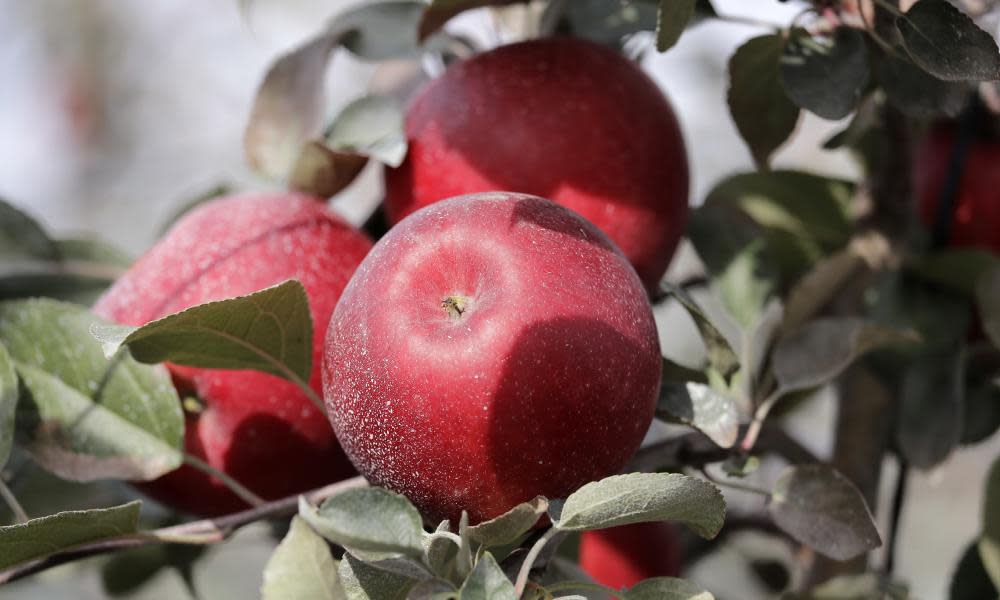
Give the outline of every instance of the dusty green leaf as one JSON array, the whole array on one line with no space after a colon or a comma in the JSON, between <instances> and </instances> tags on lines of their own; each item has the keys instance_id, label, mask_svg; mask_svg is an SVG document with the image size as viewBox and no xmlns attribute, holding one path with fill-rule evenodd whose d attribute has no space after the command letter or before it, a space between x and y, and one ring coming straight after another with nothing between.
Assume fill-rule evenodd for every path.
<instances>
[{"instance_id":1,"label":"dusty green leaf","mask_svg":"<svg viewBox=\"0 0 1000 600\"><path fill-rule=\"evenodd\" d=\"M657 577L642 581L626 591L623 595L623 600L715 600L715 596L693 583L682 579L671 577Z\"/></svg>"},{"instance_id":2,"label":"dusty green leaf","mask_svg":"<svg viewBox=\"0 0 1000 600\"><path fill-rule=\"evenodd\" d=\"M996 459L990 469L985 486L982 513L983 526L978 545L980 559L984 568L996 587L1000 590L1000 459Z\"/></svg>"},{"instance_id":3,"label":"dusty green leaf","mask_svg":"<svg viewBox=\"0 0 1000 600\"><path fill-rule=\"evenodd\" d=\"M486 547L504 546L513 542L532 529L540 517L545 514L548 509L548 502L546 498L539 496L528 502L519 504L502 515L468 528L468 535L474 541Z\"/></svg>"},{"instance_id":4,"label":"dusty green leaf","mask_svg":"<svg viewBox=\"0 0 1000 600\"><path fill-rule=\"evenodd\" d=\"M148 363L170 362L175 364L205 368L257 370L300 382L309 381L312 365L312 326L308 298L302 284L295 279L245 296L199 305L135 328L116 326L96 326L91 329L92 334L103 343L106 354L113 354L121 346L127 346L135 360Z\"/></svg>"},{"instance_id":5,"label":"dusty green leaf","mask_svg":"<svg viewBox=\"0 0 1000 600\"><path fill-rule=\"evenodd\" d=\"M423 553L421 538L423 533L421 515L405 497L381 488L369 487L345 491L325 501L318 509L300 499L299 514L322 536L346 548L359 558L369 561L401 556L422 559Z\"/></svg>"},{"instance_id":6,"label":"dusty green leaf","mask_svg":"<svg viewBox=\"0 0 1000 600\"><path fill-rule=\"evenodd\" d=\"M337 562L333 558L329 546L323 538L312 530L306 522L299 517L293 517L288 533L272 554L264 570L261 594L263 600L337 600L345 597L339 583Z\"/></svg>"},{"instance_id":7,"label":"dusty green leaf","mask_svg":"<svg viewBox=\"0 0 1000 600\"><path fill-rule=\"evenodd\" d=\"M992 268L999 266L997 255L985 250L963 248L942 250L923 257L914 266L914 271L921 277L930 282L947 287L965 295L971 296L975 294L978 282Z\"/></svg>"},{"instance_id":8,"label":"dusty green leaf","mask_svg":"<svg viewBox=\"0 0 1000 600\"><path fill-rule=\"evenodd\" d=\"M842 575L834 577L804 593L782 596L782 600L908 600L910 597L905 586L888 580L876 573L865 573L856 575Z\"/></svg>"},{"instance_id":9,"label":"dusty green leaf","mask_svg":"<svg viewBox=\"0 0 1000 600\"><path fill-rule=\"evenodd\" d=\"M66 550L85 543L126 536L136 533L141 502L135 501L130 503L110 508L63 512L31 520L26 523L0 527L0 569L4 569Z\"/></svg>"},{"instance_id":10,"label":"dusty green leaf","mask_svg":"<svg viewBox=\"0 0 1000 600\"><path fill-rule=\"evenodd\" d=\"M609 477L597 482L588 483L569 496L558 510L558 515L554 520L558 529L572 531L601 529L633 523L659 521L678 521L688 526L700 536L710 539L721 529L725 515L725 503L719 490L713 485L701 479L673 473L633 473Z\"/></svg>"},{"instance_id":11,"label":"dusty green leaf","mask_svg":"<svg viewBox=\"0 0 1000 600\"><path fill-rule=\"evenodd\" d=\"M13 361L4 345L0 342L0 470L5 466L10 454L12 447L15 429L15 414L18 396L18 380Z\"/></svg>"},{"instance_id":12,"label":"dusty green leaf","mask_svg":"<svg viewBox=\"0 0 1000 600\"><path fill-rule=\"evenodd\" d=\"M435 576L451 580L456 566L456 561L460 548L461 539L455 534L450 532L449 522L446 520L441 523L435 532L423 535L424 563Z\"/></svg>"},{"instance_id":13,"label":"dusty green leaf","mask_svg":"<svg viewBox=\"0 0 1000 600\"><path fill-rule=\"evenodd\" d=\"M907 52L919 66L937 78L947 81L994 81L1000 79L1000 54L992 36L978 27L969 16L944 0L919 0L903 15L897 18L896 25L900 32Z\"/></svg>"},{"instance_id":14,"label":"dusty green leaf","mask_svg":"<svg viewBox=\"0 0 1000 600\"><path fill-rule=\"evenodd\" d=\"M758 167L766 169L772 154L792 135L798 121L800 110L788 97L781 82L780 73L780 60L785 46L781 35L772 34L753 38L740 47L731 58L729 63L730 85L727 98L731 114L742 137L749 147Z\"/></svg>"},{"instance_id":15,"label":"dusty green leaf","mask_svg":"<svg viewBox=\"0 0 1000 600\"><path fill-rule=\"evenodd\" d=\"M844 318L825 318L812 321L783 338L777 345L773 354L773 370L780 389L785 393L820 386L834 379L859 357L869 351L886 345L918 342L919 338L915 332L892 329L858 318L848 317Z\"/></svg>"},{"instance_id":16,"label":"dusty green leaf","mask_svg":"<svg viewBox=\"0 0 1000 600\"><path fill-rule=\"evenodd\" d=\"M894 55L888 55L880 62L877 72L879 81L890 103L912 117L926 118L942 115L954 117L960 113L968 100L969 86L963 83L944 81L926 72L905 58Z\"/></svg>"},{"instance_id":17,"label":"dusty green leaf","mask_svg":"<svg viewBox=\"0 0 1000 600\"><path fill-rule=\"evenodd\" d=\"M659 52L665 52L675 45L695 13L696 0L661 0L657 16L656 39L656 47Z\"/></svg>"},{"instance_id":18,"label":"dusty green leaf","mask_svg":"<svg viewBox=\"0 0 1000 600\"><path fill-rule=\"evenodd\" d=\"M1000 267L994 267L986 272L979 278L975 291L977 304L981 318L983 330L994 345L1000 349Z\"/></svg>"},{"instance_id":19,"label":"dusty green leaf","mask_svg":"<svg viewBox=\"0 0 1000 600\"><path fill-rule=\"evenodd\" d=\"M422 50L435 49L445 38L437 36L431 39L430 32L424 33L424 22L436 3L432 2L430 7L424 2L417 0L378 0L357 5L338 15L331 22L329 30L338 35L343 46L361 59L372 61L417 57Z\"/></svg>"},{"instance_id":20,"label":"dusty green leaf","mask_svg":"<svg viewBox=\"0 0 1000 600\"><path fill-rule=\"evenodd\" d=\"M517 600L517 595L513 584L507 577L490 552L486 552L478 561L472 571L466 579L459 592L459 600Z\"/></svg>"},{"instance_id":21,"label":"dusty green leaf","mask_svg":"<svg viewBox=\"0 0 1000 600\"><path fill-rule=\"evenodd\" d=\"M739 412L736 402L730 397L704 384L690 382L683 384L674 384L668 383L662 386L657 407L657 416L662 419L676 421L692 426L702 432L720 447L729 448L736 442L739 432Z\"/></svg>"},{"instance_id":22,"label":"dusty green leaf","mask_svg":"<svg viewBox=\"0 0 1000 600\"><path fill-rule=\"evenodd\" d=\"M366 96L348 104L339 114L326 131L325 142L333 150L344 153L349 153L371 157L387 165L395 167L399 166L406 155L407 147L402 109L393 98L382 96Z\"/></svg>"},{"instance_id":23,"label":"dusty green leaf","mask_svg":"<svg viewBox=\"0 0 1000 600\"><path fill-rule=\"evenodd\" d=\"M333 150L320 140L311 140L303 144L300 153L293 166L288 181L289 188L320 198L332 197L348 186L361 172L368 161L368 157L350 152L340 152Z\"/></svg>"},{"instance_id":24,"label":"dusty green leaf","mask_svg":"<svg viewBox=\"0 0 1000 600\"><path fill-rule=\"evenodd\" d=\"M846 117L856 108L869 81L870 76L868 52L864 36L859 30L847 27L838 27L832 35L813 36L803 29L796 29L792 31L781 58L781 78L789 98L800 107L826 119L836 120Z\"/></svg>"},{"instance_id":25,"label":"dusty green leaf","mask_svg":"<svg viewBox=\"0 0 1000 600\"><path fill-rule=\"evenodd\" d=\"M638 31L655 31L660 8L656 2L638 2L622 3L616 0L572 0L559 2L550 2L542 16L540 29L544 32L562 32L573 37L585 39L614 48L619 48L626 37Z\"/></svg>"},{"instance_id":26,"label":"dusty green leaf","mask_svg":"<svg viewBox=\"0 0 1000 600\"><path fill-rule=\"evenodd\" d=\"M157 477L180 465L184 423L179 400L166 370L161 366L140 365L126 354L109 361L102 352L100 344L87 333L92 325L101 321L82 307L45 299L0 302L0 340L8 349L21 380L16 422L18 441L42 466L61 477L78 481L111 478L147 480Z\"/></svg>"},{"instance_id":27,"label":"dusty green leaf","mask_svg":"<svg viewBox=\"0 0 1000 600\"><path fill-rule=\"evenodd\" d=\"M725 377L732 375L739 367L738 357L727 340L693 298L684 289L664 282L661 287L663 292L674 296L692 318L700 333L708 354L709 362L717 371Z\"/></svg>"},{"instance_id":28,"label":"dusty green leaf","mask_svg":"<svg viewBox=\"0 0 1000 600\"><path fill-rule=\"evenodd\" d=\"M769 512L777 525L798 541L835 560L848 560L877 547L882 543L870 512L862 496L852 483L832 467L817 465L792 466L784 471L775 484L769 506Z\"/></svg>"},{"instance_id":29,"label":"dusty green leaf","mask_svg":"<svg viewBox=\"0 0 1000 600\"><path fill-rule=\"evenodd\" d=\"M962 434L964 398L965 394L965 357L963 352L955 351L948 354L935 354L922 357L908 366L903 377L897 428L897 440L901 451L909 463L919 469L930 469L945 460L957 446Z\"/></svg>"},{"instance_id":30,"label":"dusty green leaf","mask_svg":"<svg viewBox=\"0 0 1000 600\"><path fill-rule=\"evenodd\" d=\"M372 567L350 554L345 554L339 565L339 577L345 596L347 600L405 600L409 592L415 585L416 581L398 574Z\"/></svg>"},{"instance_id":31,"label":"dusty green leaf","mask_svg":"<svg viewBox=\"0 0 1000 600\"><path fill-rule=\"evenodd\" d=\"M517 3L526 0L431 0L420 18L417 30L419 40L424 40L436 32L453 17L465 11L488 6L499 6Z\"/></svg>"},{"instance_id":32,"label":"dusty green leaf","mask_svg":"<svg viewBox=\"0 0 1000 600\"><path fill-rule=\"evenodd\" d=\"M57 245L48 235L39 223L25 212L0 199L0 257L4 258L19 257L56 261L60 259L60 254Z\"/></svg>"},{"instance_id":33,"label":"dusty green leaf","mask_svg":"<svg viewBox=\"0 0 1000 600\"><path fill-rule=\"evenodd\" d=\"M459 591L448 581L437 579L421 581L410 590L407 596L407 600L454 600L458 597Z\"/></svg>"}]
</instances>

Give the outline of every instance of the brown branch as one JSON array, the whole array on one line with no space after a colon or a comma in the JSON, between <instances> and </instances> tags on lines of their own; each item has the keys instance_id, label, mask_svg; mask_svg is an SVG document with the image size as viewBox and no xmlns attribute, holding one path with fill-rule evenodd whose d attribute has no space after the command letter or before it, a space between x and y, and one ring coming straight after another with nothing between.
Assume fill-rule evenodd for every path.
<instances>
[{"instance_id":1,"label":"brown branch","mask_svg":"<svg viewBox=\"0 0 1000 600\"><path fill-rule=\"evenodd\" d=\"M300 495L294 495L264 504L258 507L212 519L205 519L145 532L78 545L39 559L0 571L0 585L14 581L59 565L93 556L113 553L125 549L167 543L174 543L200 545L219 543L227 539L240 528L251 523L265 519L288 517L296 513ZM347 490L368 485L363 477L358 476L302 494L310 503L317 503Z\"/></svg>"}]
</instances>

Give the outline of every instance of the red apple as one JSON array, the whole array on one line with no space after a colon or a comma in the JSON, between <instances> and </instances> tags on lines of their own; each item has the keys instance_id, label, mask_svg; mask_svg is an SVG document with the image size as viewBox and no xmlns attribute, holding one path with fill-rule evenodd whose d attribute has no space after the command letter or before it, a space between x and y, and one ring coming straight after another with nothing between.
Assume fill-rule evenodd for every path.
<instances>
[{"instance_id":1,"label":"red apple","mask_svg":"<svg viewBox=\"0 0 1000 600\"><path fill-rule=\"evenodd\" d=\"M688 169L684 142L671 106L653 81L635 64L616 52L590 42L567 38L548 38L504 46L455 64L415 96L405 119L410 152L400 168L386 170L386 211L392 223L431 203L457 195L494 190L521 192L549 198L587 218L611 238L630 260L648 289L654 289L666 270L685 227L688 211Z\"/></svg>"},{"instance_id":2,"label":"red apple","mask_svg":"<svg viewBox=\"0 0 1000 600\"><path fill-rule=\"evenodd\" d=\"M948 244L957 247L974 247L1000 253L1000 142L987 136L977 136L971 140L966 152L952 206ZM947 124L938 124L917 148L914 169L914 188L918 197L921 218L927 227L933 228L938 218L938 209L949 173L956 139L955 127Z\"/></svg>"},{"instance_id":3,"label":"red apple","mask_svg":"<svg viewBox=\"0 0 1000 600\"><path fill-rule=\"evenodd\" d=\"M371 482L405 494L432 523L444 518L457 519L464 508L473 523L488 519L538 495L559 499L587 482L619 471L637 448L651 422L660 381L661 359L652 311L638 276L618 249L595 226L565 208L534 196L497 192L454 198L416 212L388 232L362 263L345 290L331 320L324 358L324 395L334 428L352 462Z\"/></svg>"},{"instance_id":4,"label":"red apple","mask_svg":"<svg viewBox=\"0 0 1000 600\"><path fill-rule=\"evenodd\" d=\"M295 277L302 282L309 296L314 327L314 371L310 383L318 393L321 388L320 364L324 333L340 293L371 245L370 239L324 208L322 200L296 194L278 193L230 197L212 201L188 213L97 302L94 312L116 322L137 326L200 303L247 294ZM346 477L354 472L339 447L326 418L294 384L274 376L256 372L200 369L170 366L181 395L194 394L205 407L200 413L188 415L185 442L186 451L228 474L265 499L279 498ZM141 487L152 496L182 511L213 516L243 508L247 505L215 479L186 465Z\"/></svg>"},{"instance_id":5,"label":"red apple","mask_svg":"<svg viewBox=\"0 0 1000 600\"><path fill-rule=\"evenodd\" d=\"M662 522L653 522L628 525L596 531L587 531L581 535L579 551L579 564L595 581L613 589L630 588L645 579L656 577L677 577L680 573L680 553L673 524Z\"/></svg>"}]
</instances>

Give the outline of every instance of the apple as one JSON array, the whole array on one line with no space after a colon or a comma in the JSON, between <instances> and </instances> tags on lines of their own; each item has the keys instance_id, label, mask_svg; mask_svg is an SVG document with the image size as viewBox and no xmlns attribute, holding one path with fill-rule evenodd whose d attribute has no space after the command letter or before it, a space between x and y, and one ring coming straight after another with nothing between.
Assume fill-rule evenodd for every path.
<instances>
[{"instance_id":1,"label":"apple","mask_svg":"<svg viewBox=\"0 0 1000 600\"><path fill-rule=\"evenodd\" d=\"M325 331L336 302L355 269L372 246L369 238L326 209L322 200L289 192L228 197L208 202L190 212L99 299L94 308L97 314L119 323L136 326L201 303L247 294L293 278L301 280L309 296L314 329L314 368L310 384L319 394L321 386L320 362ZM260 372L200 369L170 365L171 373L182 397L195 396L204 409L187 415L185 450L226 473L262 497L272 500L353 475L354 471L340 449L323 411L316 408L292 382ZM185 512L211 516L246 508L246 504L214 478L186 465L140 488L156 499Z\"/></svg>"},{"instance_id":2,"label":"apple","mask_svg":"<svg viewBox=\"0 0 1000 600\"><path fill-rule=\"evenodd\" d=\"M1000 253L1000 168L1000 141L977 132L967 147L952 203L950 228L947 233L948 245L956 247L973 247ZM956 129L953 125L942 123L935 126L917 148L914 165L914 189L918 198L921 219L926 226L933 229L938 219L938 208L949 176L956 139Z\"/></svg>"},{"instance_id":3,"label":"apple","mask_svg":"<svg viewBox=\"0 0 1000 600\"><path fill-rule=\"evenodd\" d=\"M393 224L426 205L457 195L496 190L520 192L545 197L577 212L599 227L627 255L649 291L655 289L667 268L687 222L689 173L684 143L674 112L658 86L635 64L613 50L576 38L547 38L503 46L454 64L440 77L423 87L407 110L405 127L410 149L401 167L385 170L387 216Z\"/></svg>"},{"instance_id":4,"label":"apple","mask_svg":"<svg viewBox=\"0 0 1000 600\"><path fill-rule=\"evenodd\" d=\"M323 364L325 402L337 435L356 468L373 483L406 495L432 524L446 518L457 521L464 509L473 523L489 519L539 495L561 499L584 483L618 472L638 447L651 422L660 384L661 358L651 307L637 274L613 243L586 219L548 200L498 191L453 198L425 208L404 219L376 244L349 282L330 321Z\"/></svg>"},{"instance_id":5,"label":"apple","mask_svg":"<svg viewBox=\"0 0 1000 600\"><path fill-rule=\"evenodd\" d=\"M653 522L627 525L595 531L586 531L581 534L579 550L579 563L582 569L597 582L613 589L630 588L645 579L656 577L677 577L680 573L680 552L674 526L665 522Z\"/></svg>"}]
</instances>

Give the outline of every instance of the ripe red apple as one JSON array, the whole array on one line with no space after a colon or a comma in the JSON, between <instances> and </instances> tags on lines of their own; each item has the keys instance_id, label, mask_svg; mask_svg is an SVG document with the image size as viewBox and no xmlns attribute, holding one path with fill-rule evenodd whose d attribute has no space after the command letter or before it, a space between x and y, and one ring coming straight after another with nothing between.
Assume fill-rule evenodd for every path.
<instances>
[{"instance_id":1,"label":"ripe red apple","mask_svg":"<svg viewBox=\"0 0 1000 600\"><path fill-rule=\"evenodd\" d=\"M645 579L656 577L677 577L680 573L680 553L674 526L664 522L634 524L596 531L588 531L581 534L579 553L579 564L595 581L613 589L630 588Z\"/></svg>"},{"instance_id":2,"label":"ripe red apple","mask_svg":"<svg viewBox=\"0 0 1000 600\"><path fill-rule=\"evenodd\" d=\"M94 312L116 322L137 326L200 303L247 294L295 277L302 282L309 296L314 327L314 369L310 384L319 393L321 386L320 364L323 339L331 313L347 281L372 245L368 238L325 208L321 200L297 194L280 193L229 197L209 202L188 214L97 301ZM326 418L294 384L274 376L250 371L227 371L171 366L171 372L182 396L194 394L205 407L199 414L187 414L186 451L228 474L265 499L278 498L346 477L354 472L339 446ZM213 516L243 508L247 505L216 480L187 465L140 487L157 499L182 511Z\"/></svg>"},{"instance_id":3,"label":"ripe red apple","mask_svg":"<svg viewBox=\"0 0 1000 600\"><path fill-rule=\"evenodd\" d=\"M967 148L952 206L950 229L948 233L948 245L958 247L974 247L1000 253L1000 152L1000 142L987 136L975 136ZM956 139L955 127L948 124L939 124L933 128L916 150L914 169L914 188L919 200L920 216L927 227L933 228L938 218L938 208L948 177Z\"/></svg>"},{"instance_id":4,"label":"ripe red apple","mask_svg":"<svg viewBox=\"0 0 1000 600\"><path fill-rule=\"evenodd\" d=\"M416 212L389 231L362 263L345 290L331 320L324 358L324 395L334 428L352 463L373 483L406 494L432 523L444 518L457 519L464 508L473 523L488 519L538 495L561 499L584 483L619 471L636 450L652 420L661 374L660 348L650 305L637 274L616 247L595 226L565 208L534 196L497 192L454 198Z\"/></svg>"},{"instance_id":5,"label":"ripe red apple","mask_svg":"<svg viewBox=\"0 0 1000 600\"><path fill-rule=\"evenodd\" d=\"M400 168L386 170L386 212L393 223L429 204L456 195L495 190L521 192L546 197L581 214L608 235L628 257L648 289L654 289L665 272L684 229L688 213L688 167L684 144L673 110L655 83L635 64L613 50L580 39L550 38L504 46L457 63L421 90L411 103L405 120L410 152Z\"/></svg>"}]
</instances>

